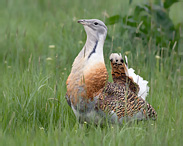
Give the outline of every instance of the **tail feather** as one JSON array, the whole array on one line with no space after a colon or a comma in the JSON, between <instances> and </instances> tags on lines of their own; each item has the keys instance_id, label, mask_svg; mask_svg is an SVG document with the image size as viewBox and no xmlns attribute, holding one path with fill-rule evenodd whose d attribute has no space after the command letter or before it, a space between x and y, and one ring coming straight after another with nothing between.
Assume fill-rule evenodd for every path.
<instances>
[{"instance_id":1,"label":"tail feather","mask_svg":"<svg viewBox=\"0 0 183 146\"><path fill-rule=\"evenodd\" d=\"M147 85L148 83L149 82L145 80L140 76L134 73L134 69L133 68L129 68L131 69L128 69L129 76L133 78L134 82L138 84L140 88L139 93L138 91L138 96L141 96L145 101L145 99L148 94L149 90L149 86Z\"/></svg>"},{"instance_id":2,"label":"tail feather","mask_svg":"<svg viewBox=\"0 0 183 146\"><path fill-rule=\"evenodd\" d=\"M129 77L132 77L134 81L134 82L138 84L140 89L138 93L138 96L142 97L144 99L145 101L145 99L148 94L149 90L149 86L147 85L148 83L148 81L143 79L142 77L134 73L136 71L132 68L129 68L128 70L128 63L127 56L125 56L125 61L127 66Z\"/></svg>"}]
</instances>

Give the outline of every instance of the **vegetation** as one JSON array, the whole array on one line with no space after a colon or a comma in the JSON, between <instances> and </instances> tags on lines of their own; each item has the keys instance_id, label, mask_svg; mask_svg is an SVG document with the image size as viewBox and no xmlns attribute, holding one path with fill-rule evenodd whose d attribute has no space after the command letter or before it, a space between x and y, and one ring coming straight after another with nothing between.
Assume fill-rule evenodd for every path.
<instances>
[{"instance_id":1,"label":"vegetation","mask_svg":"<svg viewBox=\"0 0 183 146\"><path fill-rule=\"evenodd\" d=\"M83 1L79 0L72 1L46 0L34 0L30 1L20 0L0 0L0 7L0 91L0 145L181 145L183 132L183 56L183 34L182 30L183 18L182 12L183 2L167 0L162 1L154 0L145 1L143 0L134 1L122 0ZM97 18L102 20L107 24L108 30L108 35L105 43L104 50L105 62L110 75L110 69L109 56L111 52L117 52L128 55L129 66L135 69L137 74L149 81L150 91L147 101L152 104L158 114L158 119L155 121L144 121L130 124L125 122L123 126L113 125L107 125L103 127L85 124L80 127L71 109L67 104L65 99L66 87L65 83L70 71L74 59L85 43L86 35L82 26L77 24L77 20L83 18ZM109 79L111 82L111 75Z\"/></svg>"}]
</instances>

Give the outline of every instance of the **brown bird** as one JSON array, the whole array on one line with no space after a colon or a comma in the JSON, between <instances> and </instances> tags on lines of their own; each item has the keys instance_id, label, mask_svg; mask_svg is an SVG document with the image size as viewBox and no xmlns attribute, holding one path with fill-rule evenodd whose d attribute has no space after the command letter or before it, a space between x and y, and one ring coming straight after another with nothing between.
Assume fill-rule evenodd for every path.
<instances>
[{"instance_id":1,"label":"brown bird","mask_svg":"<svg viewBox=\"0 0 183 146\"><path fill-rule=\"evenodd\" d=\"M135 119L137 120L150 119L156 119L157 115L153 107L145 101L145 97L149 89L147 85L148 82L144 80L139 76L135 74L133 69L128 69L127 60L125 57L125 62L121 55L116 53L110 55L110 59L112 68L112 73L113 83L108 82L108 75L104 60L103 53L103 47L104 43L107 33L107 28L105 24L101 21L96 19L85 19L77 21L84 26L87 35L87 39L85 44L83 48L75 59L72 68L71 72L66 82L67 86L67 90L66 97L68 103L72 108L76 116L80 122L87 122L102 123L105 119L112 123L123 123L123 121L127 121Z\"/></svg>"}]
</instances>

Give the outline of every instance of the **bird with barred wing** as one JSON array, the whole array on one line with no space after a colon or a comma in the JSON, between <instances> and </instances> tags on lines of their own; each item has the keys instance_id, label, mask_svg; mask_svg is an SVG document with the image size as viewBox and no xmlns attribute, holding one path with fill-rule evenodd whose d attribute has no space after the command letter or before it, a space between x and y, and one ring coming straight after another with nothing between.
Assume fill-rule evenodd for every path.
<instances>
[{"instance_id":1,"label":"bird with barred wing","mask_svg":"<svg viewBox=\"0 0 183 146\"><path fill-rule=\"evenodd\" d=\"M157 119L157 114L153 107L145 101L149 88L147 85L148 82L138 75L135 74L132 68L128 69L128 63L126 55L124 60L120 54L114 53L110 55L110 59L112 70L111 75L112 73L113 82L108 82L108 75L104 60L103 52L103 48L105 40L107 33L107 28L105 24L101 21L97 19L84 19L77 22L83 25L87 35L87 39L84 46L78 55L75 59L72 66L71 72L66 82L67 88L66 98L68 103L71 107L75 114L78 119L82 122L86 121L87 122L101 123L106 120L112 123L117 123L121 124L124 120L128 121L136 119L136 120Z\"/></svg>"}]
</instances>

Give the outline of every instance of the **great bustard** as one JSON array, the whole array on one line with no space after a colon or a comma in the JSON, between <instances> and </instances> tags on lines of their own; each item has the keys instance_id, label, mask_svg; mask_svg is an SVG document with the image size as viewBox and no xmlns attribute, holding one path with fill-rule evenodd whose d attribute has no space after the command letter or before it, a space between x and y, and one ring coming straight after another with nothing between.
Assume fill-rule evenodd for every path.
<instances>
[{"instance_id":1,"label":"great bustard","mask_svg":"<svg viewBox=\"0 0 183 146\"><path fill-rule=\"evenodd\" d=\"M145 97L148 90L147 81L143 80L140 76L134 74L134 69L128 69L127 62L126 64L121 55L116 53L111 54L110 58L112 70L113 83L108 82L108 75L104 60L103 53L103 47L104 43L107 33L107 28L105 24L101 21L96 19L84 19L77 22L80 23L84 26L87 36L86 42L83 48L75 59L72 68L71 72L67 80L67 89L66 98L69 104L72 108L77 118L81 121L93 122L97 123L102 120L107 118L107 120L113 123L116 122L121 123L125 120L135 119L139 120L153 118L151 119L156 119L157 115L153 107L149 104L138 94L142 92L141 90L145 91ZM140 80L137 82L135 81L138 76ZM124 58L126 62L128 58Z\"/></svg>"}]
</instances>

